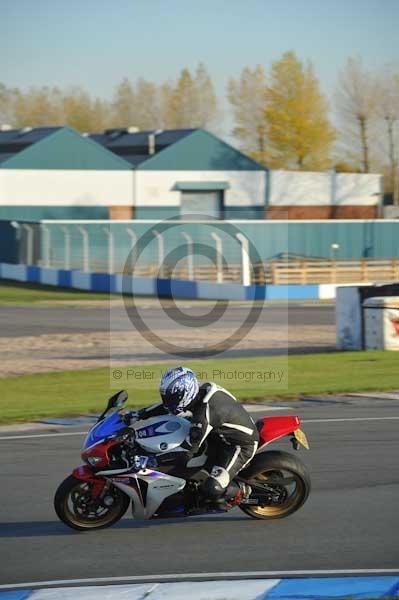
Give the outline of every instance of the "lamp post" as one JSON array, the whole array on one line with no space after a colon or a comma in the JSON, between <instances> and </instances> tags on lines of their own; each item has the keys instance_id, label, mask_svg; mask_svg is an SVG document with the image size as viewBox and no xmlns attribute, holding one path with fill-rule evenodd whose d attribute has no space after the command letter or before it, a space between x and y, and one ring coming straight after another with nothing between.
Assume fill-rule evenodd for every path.
<instances>
[{"instance_id":1,"label":"lamp post","mask_svg":"<svg viewBox=\"0 0 399 600\"><path fill-rule=\"evenodd\" d=\"M20 264L21 262L21 227L17 221L11 221L10 224L15 230L16 228L16 239L18 243L18 260Z\"/></svg>"},{"instance_id":2,"label":"lamp post","mask_svg":"<svg viewBox=\"0 0 399 600\"><path fill-rule=\"evenodd\" d=\"M332 243L330 246L330 260L335 260L336 258L336 252L338 252L340 245L337 243Z\"/></svg>"}]
</instances>

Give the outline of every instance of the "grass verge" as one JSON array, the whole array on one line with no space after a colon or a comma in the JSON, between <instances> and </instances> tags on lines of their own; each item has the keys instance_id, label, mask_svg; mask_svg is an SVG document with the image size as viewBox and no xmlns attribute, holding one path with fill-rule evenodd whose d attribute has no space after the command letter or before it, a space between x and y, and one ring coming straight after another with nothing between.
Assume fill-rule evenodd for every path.
<instances>
[{"instance_id":1,"label":"grass verge","mask_svg":"<svg viewBox=\"0 0 399 600\"><path fill-rule=\"evenodd\" d=\"M22 283L6 280L0 280L0 305L19 304L29 304L41 302L52 303L56 304L59 301L104 300L109 300L110 296L108 293L87 292L51 286Z\"/></svg>"},{"instance_id":2,"label":"grass verge","mask_svg":"<svg viewBox=\"0 0 399 600\"><path fill-rule=\"evenodd\" d=\"M273 400L277 398L296 398L303 394L325 394L363 391L399 389L398 355L394 352L375 351L300 355L256 358L248 358L193 361L189 365L204 379L210 379L232 391L241 400ZM1 423L24 421L53 416L71 416L102 410L108 396L119 388L126 388L129 392L129 406L143 406L158 399L157 387L161 370L170 367L169 363L131 367L128 379L117 380L111 385L112 372L107 368L87 370L56 372L0 379ZM266 373L266 379L258 378L257 373ZM280 384L277 374L282 372L284 376ZM127 368L123 368L122 373L127 374ZM143 373L147 374L148 379L143 379ZM273 372L275 376L267 376Z\"/></svg>"}]
</instances>

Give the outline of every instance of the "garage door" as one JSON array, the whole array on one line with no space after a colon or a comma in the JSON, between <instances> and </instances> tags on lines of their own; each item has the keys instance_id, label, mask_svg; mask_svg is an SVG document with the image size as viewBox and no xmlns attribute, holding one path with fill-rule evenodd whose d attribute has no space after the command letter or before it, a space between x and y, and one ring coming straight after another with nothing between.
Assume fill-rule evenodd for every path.
<instances>
[{"instance_id":1,"label":"garage door","mask_svg":"<svg viewBox=\"0 0 399 600\"><path fill-rule=\"evenodd\" d=\"M182 191L181 196L180 213L182 219L196 219L200 218L219 219L223 219L223 191L218 190L216 191Z\"/></svg>"}]
</instances>

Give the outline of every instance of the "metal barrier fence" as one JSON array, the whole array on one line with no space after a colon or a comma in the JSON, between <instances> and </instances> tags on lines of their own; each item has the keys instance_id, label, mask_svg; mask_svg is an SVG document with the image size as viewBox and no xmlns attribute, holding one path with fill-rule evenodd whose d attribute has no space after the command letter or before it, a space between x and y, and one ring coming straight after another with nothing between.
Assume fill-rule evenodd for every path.
<instances>
[{"instance_id":1,"label":"metal barrier fence","mask_svg":"<svg viewBox=\"0 0 399 600\"><path fill-rule=\"evenodd\" d=\"M251 283L294 284L372 282L399 281L399 258L381 259L338 260L335 255L338 244L330 244L330 259L285 257L264 259L259 240L255 245L249 235L251 229L240 229L230 223L214 222L191 223L178 221L162 222L80 222L46 221L38 223L12 222L18 233L19 263L70 270L77 269L84 272L133 273L140 276L172 278L203 281ZM288 228L280 229L275 245L289 251Z\"/></svg>"}]
</instances>

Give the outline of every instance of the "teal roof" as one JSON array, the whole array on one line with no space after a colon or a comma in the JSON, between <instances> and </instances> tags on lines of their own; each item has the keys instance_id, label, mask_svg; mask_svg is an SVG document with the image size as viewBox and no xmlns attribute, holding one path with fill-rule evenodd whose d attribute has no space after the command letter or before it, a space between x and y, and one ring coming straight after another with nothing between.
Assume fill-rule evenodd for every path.
<instances>
[{"instance_id":1,"label":"teal roof","mask_svg":"<svg viewBox=\"0 0 399 600\"><path fill-rule=\"evenodd\" d=\"M205 191L224 190L230 187L229 183L225 181L203 181L199 182L178 182L175 186L176 190L185 191Z\"/></svg>"},{"instance_id":2,"label":"teal roof","mask_svg":"<svg viewBox=\"0 0 399 600\"><path fill-rule=\"evenodd\" d=\"M197 129L190 134L152 156L138 166L138 170L170 170L179 171L183 170L196 171L266 171L264 167L212 134L202 129Z\"/></svg>"},{"instance_id":3,"label":"teal roof","mask_svg":"<svg viewBox=\"0 0 399 600\"><path fill-rule=\"evenodd\" d=\"M90 139L81 135L69 127L63 127L21 150L12 154L0 164L1 169L42 169L97 170L132 170L132 165L126 161Z\"/></svg>"}]
</instances>

